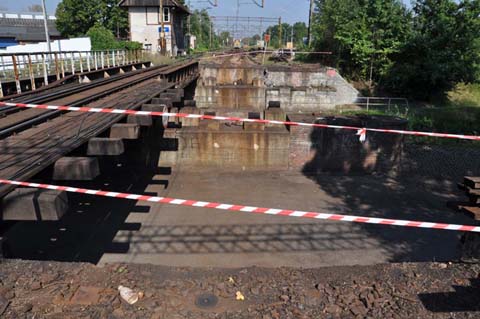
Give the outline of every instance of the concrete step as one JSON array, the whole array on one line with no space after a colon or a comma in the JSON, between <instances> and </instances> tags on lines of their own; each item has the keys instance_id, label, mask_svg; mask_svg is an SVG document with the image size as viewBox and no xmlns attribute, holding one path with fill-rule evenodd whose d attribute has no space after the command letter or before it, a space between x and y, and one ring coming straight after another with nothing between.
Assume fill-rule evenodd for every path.
<instances>
[{"instance_id":1,"label":"concrete step","mask_svg":"<svg viewBox=\"0 0 480 319\"><path fill-rule=\"evenodd\" d=\"M78 181L87 181L92 180L97 177L100 173L99 163L97 158L93 157L62 157L55 163L54 167L53 180Z\"/></svg>"},{"instance_id":2,"label":"concrete step","mask_svg":"<svg viewBox=\"0 0 480 319\"><path fill-rule=\"evenodd\" d=\"M172 99L168 98L153 98L150 104L164 105L168 107L172 107L173 106L173 102Z\"/></svg>"},{"instance_id":3,"label":"concrete step","mask_svg":"<svg viewBox=\"0 0 480 319\"><path fill-rule=\"evenodd\" d=\"M142 107L142 111L157 112L168 112L168 106L167 106L164 104L143 104Z\"/></svg>"},{"instance_id":4,"label":"concrete step","mask_svg":"<svg viewBox=\"0 0 480 319\"><path fill-rule=\"evenodd\" d=\"M120 124L115 124L111 127L110 132L110 138L118 138L131 140L135 140L139 138L140 134L140 127L138 124L124 123L118 123Z\"/></svg>"},{"instance_id":5,"label":"concrete step","mask_svg":"<svg viewBox=\"0 0 480 319\"><path fill-rule=\"evenodd\" d=\"M117 156L123 154L125 150L123 141L119 138L93 138L88 141L87 155L94 156L105 156L103 155L112 156Z\"/></svg>"},{"instance_id":6,"label":"concrete step","mask_svg":"<svg viewBox=\"0 0 480 319\"><path fill-rule=\"evenodd\" d=\"M66 192L62 191L27 188L17 188L2 199L2 206L3 220L18 221L57 221L68 211L68 200Z\"/></svg>"},{"instance_id":7,"label":"concrete step","mask_svg":"<svg viewBox=\"0 0 480 319\"><path fill-rule=\"evenodd\" d=\"M127 118L127 123L141 125L139 126L149 127L153 125L153 123L152 116L145 116L129 115Z\"/></svg>"}]
</instances>

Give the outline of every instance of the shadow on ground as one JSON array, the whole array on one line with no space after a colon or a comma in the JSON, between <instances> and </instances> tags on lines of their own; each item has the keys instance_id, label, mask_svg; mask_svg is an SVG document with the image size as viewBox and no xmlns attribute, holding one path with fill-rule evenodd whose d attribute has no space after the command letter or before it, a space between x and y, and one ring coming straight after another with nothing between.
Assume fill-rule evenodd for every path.
<instances>
[{"instance_id":1,"label":"shadow on ground","mask_svg":"<svg viewBox=\"0 0 480 319\"><path fill-rule=\"evenodd\" d=\"M451 210L446 207L447 202L453 199L457 199L461 194L456 188L457 180L437 179L419 176L404 176L400 173L395 175L388 171L385 161L378 160L375 167L369 167L369 171L375 174L368 174L356 171L348 174L340 173L327 173L323 164L325 160L324 155L330 151L321 148L325 146L320 141L321 129L315 129L311 134L313 157L311 161L305 164L303 171L304 175L316 182L321 189L329 195L342 200L346 207L340 212L338 207L331 207L333 213L373 217L409 220L464 224L474 224L472 220ZM390 256L390 261L394 262L443 261L456 260L459 256L459 246L460 232L388 226L380 226L368 224L359 224L368 237L377 239ZM359 163L373 163L367 159L367 152L343 150L347 152L354 153L356 157L347 157L348 162L337 166L353 167ZM347 147L355 147L359 142L355 132L351 132L350 141ZM393 149L383 149L383 156L398 156Z\"/></svg>"},{"instance_id":2,"label":"shadow on ground","mask_svg":"<svg viewBox=\"0 0 480 319\"><path fill-rule=\"evenodd\" d=\"M128 230L143 230L139 232L127 232L116 237L116 247L124 247L117 252L129 252L135 254L189 254L244 253L269 253L292 252L316 252L340 250L345 251L352 250L373 249L376 245L367 236L354 232L346 225L318 224L271 224L259 225L255 224L245 225L217 225L213 226L199 225L149 226L137 224L130 224L122 229Z\"/></svg>"},{"instance_id":3,"label":"shadow on ground","mask_svg":"<svg viewBox=\"0 0 480 319\"><path fill-rule=\"evenodd\" d=\"M433 312L446 313L457 312L480 311L480 279L471 279L471 285L466 287L460 286L453 286L455 292L445 292L433 293L419 294L419 298L426 309Z\"/></svg>"},{"instance_id":4,"label":"shadow on ground","mask_svg":"<svg viewBox=\"0 0 480 319\"><path fill-rule=\"evenodd\" d=\"M15 259L69 261L79 261L97 263L103 255L119 230L121 230L129 214L133 212L148 213L145 207L137 207L135 201L68 193L70 206L68 211L59 222L22 222L10 223L9 227L2 232L3 239L2 246L4 257ZM171 175L171 168L157 168L160 151L163 147L161 137L164 131L157 122L154 127L142 128L142 139L138 141L125 141L126 154L118 157L100 157L99 161L102 174L92 182L73 182L51 181L52 168L47 169L32 180L45 183L64 185L93 189L113 190L123 192L153 195L145 191L155 175ZM84 156L85 151L84 146L74 152L71 156ZM166 181L156 181L168 185Z\"/></svg>"}]
</instances>

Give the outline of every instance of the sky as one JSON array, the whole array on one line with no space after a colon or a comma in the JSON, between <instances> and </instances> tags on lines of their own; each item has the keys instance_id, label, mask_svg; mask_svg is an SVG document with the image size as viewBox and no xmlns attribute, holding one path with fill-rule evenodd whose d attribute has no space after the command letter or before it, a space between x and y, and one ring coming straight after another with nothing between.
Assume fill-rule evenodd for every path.
<instances>
[{"instance_id":1,"label":"sky","mask_svg":"<svg viewBox=\"0 0 480 319\"><path fill-rule=\"evenodd\" d=\"M254 4L253 0L240 0L241 4L239 14L241 16L266 17L273 17L277 18L281 16L283 21L290 23L300 21L308 22L309 0L265 0L265 8L260 8ZM190 0L190 4L192 8L209 8L210 15L217 16L235 16L237 8L237 0L218 0L218 7L214 7L209 4L207 0ZM41 0L0 0L0 7L6 7L9 11L16 12L24 12L29 5L34 4L41 4ZM46 0L48 14L54 14L56 6L60 0ZM262 0L255 0L260 4ZM213 3L215 0L209 0Z\"/></svg>"}]
</instances>

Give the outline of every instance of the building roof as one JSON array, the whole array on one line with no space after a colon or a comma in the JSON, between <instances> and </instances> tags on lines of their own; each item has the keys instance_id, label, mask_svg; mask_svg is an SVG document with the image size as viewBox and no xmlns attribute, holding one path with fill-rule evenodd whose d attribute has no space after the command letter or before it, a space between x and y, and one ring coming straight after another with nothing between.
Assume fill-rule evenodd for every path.
<instances>
[{"instance_id":1,"label":"building roof","mask_svg":"<svg viewBox=\"0 0 480 319\"><path fill-rule=\"evenodd\" d=\"M43 20L39 19L19 18L8 18L0 17L0 38L14 38L18 42L38 42L45 41L45 36ZM55 24L55 20L49 19L47 23L49 31L49 35L54 38L59 38L61 35L57 29Z\"/></svg>"},{"instance_id":2,"label":"building roof","mask_svg":"<svg viewBox=\"0 0 480 319\"><path fill-rule=\"evenodd\" d=\"M119 6L124 7L159 7L159 0L121 0L118 4ZM190 10L184 5L178 2L178 0L162 0L163 2L163 6L170 7L176 7L180 9L182 11L187 14L191 14Z\"/></svg>"}]
</instances>

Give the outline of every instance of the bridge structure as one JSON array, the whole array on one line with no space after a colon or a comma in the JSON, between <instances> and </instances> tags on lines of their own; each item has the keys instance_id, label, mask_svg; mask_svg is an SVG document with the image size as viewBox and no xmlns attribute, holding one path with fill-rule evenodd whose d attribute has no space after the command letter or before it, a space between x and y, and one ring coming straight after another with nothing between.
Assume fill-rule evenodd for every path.
<instances>
[{"instance_id":1,"label":"bridge structure","mask_svg":"<svg viewBox=\"0 0 480 319\"><path fill-rule=\"evenodd\" d=\"M34 179L36 175L42 172L57 180L92 180L100 174L99 158L121 156L129 150L131 145L137 142L141 144L145 136L161 136L163 128L163 119L153 119L147 116L137 117L122 115L77 113L43 109L28 109L11 106L0 106L0 179L12 179L19 180ZM70 74L67 85L61 80L49 84L36 91L6 96L0 99L5 102L96 107L135 110L160 111L173 110L184 101L186 95L198 76L198 60L184 60L170 65L151 66L148 62L136 62L117 67L115 74L112 67L100 70L107 76L95 77L95 70ZM0 186L0 196L3 200L2 220L60 220L67 207L61 204L66 195L61 192L49 191L40 193L25 189L14 189L9 186ZM32 201L33 197L39 200Z\"/></svg>"}]
</instances>

